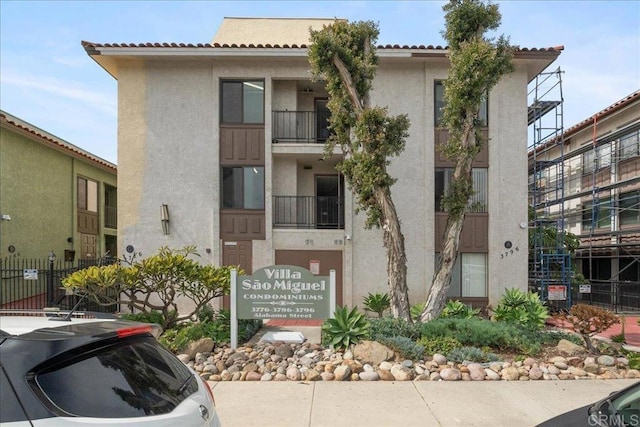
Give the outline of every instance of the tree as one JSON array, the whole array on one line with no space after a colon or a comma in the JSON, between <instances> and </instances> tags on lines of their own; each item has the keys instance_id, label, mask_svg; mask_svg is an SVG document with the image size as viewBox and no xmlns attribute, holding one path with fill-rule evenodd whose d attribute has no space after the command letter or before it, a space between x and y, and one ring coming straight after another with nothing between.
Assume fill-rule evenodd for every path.
<instances>
[{"instance_id":1,"label":"tree","mask_svg":"<svg viewBox=\"0 0 640 427\"><path fill-rule=\"evenodd\" d=\"M479 112L482 101L503 76L513 70L512 58L513 50L507 38L501 36L495 41L484 36L485 31L497 29L500 24L501 16L497 5L476 0L450 0L444 7L446 24L443 35L448 44L448 54L451 65L448 77L445 83L443 123L449 132L448 141L441 147L443 154L456 163L450 187L442 202L448 214L441 252L427 300L421 315L422 322L437 318L445 305L452 272L458 253L460 235L470 199L473 194L472 164L483 143L479 130Z\"/></svg>"},{"instance_id":2,"label":"tree","mask_svg":"<svg viewBox=\"0 0 640 427\"><path fill-rule=\"evenodd\" d=\"M133 257L129 260L125 260L127 265L120 263L104 266L94 266L72 273L63 280L63 287L73 290L77 294L91 299L103 305L124 304L135 310L146 313L157 311L163 315L163 330L173 327L177 322L190 319L214 298L228 294L230 289L230 271L232 267L207 265L201 265L191 257L198 256L195 246L187 246L180 250L173 250L165 247L161 248L157 254L138 261ZM193 304L189 312L178 313L178 299L187 299Z\"/></svg>"},{"instance_id":3,"label":"tree","mask_svg":"<svg viewBox=\"0 0 640 427\"><path fill-rule=\"evenodd\" d=\"M376 71L378 59L375 53L375 45L379 32L377 25L369 20L351 23L337 19L333 24L324 27L318 31L311 30L311 44L309 50L309 60L313 77L324 80L329 94L328 108L331 112L329 123L332 133L325 145L325 153L331 153L336 145L341 147L344 158L336 167L344 176L350 188L357 197L358 209L366 212L365 228L369 229L374 227L382 228L384 246L387 251L387 269L389 293L393 316L411 321L406 274L406 256L401 225L391 195L391 187L396 180L386 171L391 157L399 155L403 151L408 134L409 122L407 115L389 116L386 108L371 106L369 94Z\"/></svg>"}]
</instances>

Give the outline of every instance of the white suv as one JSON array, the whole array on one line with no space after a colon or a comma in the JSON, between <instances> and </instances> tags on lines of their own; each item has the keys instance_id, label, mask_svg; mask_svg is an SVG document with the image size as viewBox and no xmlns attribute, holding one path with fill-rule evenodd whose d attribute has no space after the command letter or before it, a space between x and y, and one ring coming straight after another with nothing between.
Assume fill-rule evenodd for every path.
<instances>
[{"instance_id":1,"label":"white suv","mask_svg":"<svg viewBox=\"0 0 640 427\"><path fill-rule=\"evenodd\" d=\"M200 377L159 344L153 335L155 325L112 319L80 318L40 313L36 315L6 316L0 312L0 426L88 426L102 425L208 427L220 426L211 389Z\"/></svg>"}]
</instances>

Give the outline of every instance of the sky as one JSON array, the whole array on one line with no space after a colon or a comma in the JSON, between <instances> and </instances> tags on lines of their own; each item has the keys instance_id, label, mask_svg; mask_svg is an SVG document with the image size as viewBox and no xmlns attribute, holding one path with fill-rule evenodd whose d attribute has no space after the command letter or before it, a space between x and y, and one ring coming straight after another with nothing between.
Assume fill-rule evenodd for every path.
<instances>
[{"instance_id":1,"label":"sky","mask_svg":"<svg viewBox=\"0 0 640 427\"><path fill-rule=\"evenodd\" d=\"M380 33L377 44L422 45L446 45L441 33L444 28L443 1L145 1L30 1L0 0L0 109L112 163L117 163L117 82L89 57L81 46L83 40L95 43L139 43L152 42L209 43L224 17L286 17L345 18L351 21L374 21L379 25ZM613 1L561 1L541 0L527 1L496 1L502 15L502 24L494 35L506 34L512 44L528 48L540 48L564 45L564 51L547 71L561 69L563 99L563 125L567 129L632 93L640 88L640 0Z\"/></svg>"}]
</instances>

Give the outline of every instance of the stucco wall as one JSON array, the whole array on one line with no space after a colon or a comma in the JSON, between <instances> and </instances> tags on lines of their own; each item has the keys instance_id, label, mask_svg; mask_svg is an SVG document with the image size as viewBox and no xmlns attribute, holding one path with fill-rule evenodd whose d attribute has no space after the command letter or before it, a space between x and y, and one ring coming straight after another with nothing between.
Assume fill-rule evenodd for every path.
<instances>
[{"instance_id":1,"label":"stucco wall","mask_svg":"<svg viewBox=\"0 0 640 427\"><path fill-rule=\"evenodd\" d=\"M488 259L489 275L488 279L490 304L495 305L505 289L515 287L527 291L528 250L527 211L527 159L526 155L527 137L527 81L524 72L517 71L503 78L489 95L489 175L488 179L489 193L489 254ZM513 244L511 250L505 247L506 240Z\"/></svg>"},{"instance_id":2,"label":"stucco wall","mask_svg":"<svg viewBox=\"0 0 640 427\"><path fill-rule=\"evenodd\" d=\"M11 255L8 250L9 245L15 248L13 255L24 259L37 258L45 259L51 250L59 259L63 258L64 250L74 250L80 254L80 240L76 231L76 177L81 176L98 182L98 209L103 222L104 193L102 183L117 186L115 173L108 172L85 161L73 157L63 151L51 147L34 137L2 127L0 131L1 146L0 151L0 213L11 216L11 220L0 222L0 257ZM98 253L104 252L104 241L102 237L98 239ZM100 235L104 235L104 227L100 228Z\"/></svg>"},{"instance_id":3,"label":"stucco wall","mask_svg":"<svg viewBox=\"0 0 640 427\"><path fill-rule=\"evenodd\" d=\"M354 199L347 197L345 230L287 231L271 229L271 196L295 191L299 194L313 194L313 174L324 173L320 167L305 171L289 157L272 156L270 110L289 106L293 100L292 85L279 80L309 79L308 65L304 60L272 61L262 58L258 60L211 62L173 61L123 64L119 77L119 163L121 172L119 181L121 234L120 248L130 244L147 255L163 245L177 247L187 244L197 244L205 262L219 263L221 259L218 223L219 196L218 145L218 81L223 78L257 78L265 80L265 133L266 137L265 188L266 240L253 242L253 267L258 268L272 263L275 249L305 249L305 241L313 239L315 249L336 249L336 242L343 238L344 284L344 302L351 305L360 304L368 292L387 291L386 256L381 230L364 230L364 214L354 215ZM392 194L402 224L408 263L408 280L411 304L425 300L434 270L434 160L433 152L434 80L446 79L446 63L423 61L381 61L371 98L373 104L387 106L391 115L408 114L411 124L405 150L389 167L390 174L397 179ZM518 71L500 82L489 98L490 131L489 206L489 298L493 304L506 287L526 287L527 263L526 229L520 228L520 223L527 220L526 99L526 75ZM160 224L160 206L163 202L169 206L171 234L163 237ZM505 259L500 258L506 239L519 249L518 253ZM296 183L288 182L289 173L297 174ZM272 96L273 89L287 92ZM211 248L211 254L205 254L204 248Z\"/></svg>"}]
</instances>

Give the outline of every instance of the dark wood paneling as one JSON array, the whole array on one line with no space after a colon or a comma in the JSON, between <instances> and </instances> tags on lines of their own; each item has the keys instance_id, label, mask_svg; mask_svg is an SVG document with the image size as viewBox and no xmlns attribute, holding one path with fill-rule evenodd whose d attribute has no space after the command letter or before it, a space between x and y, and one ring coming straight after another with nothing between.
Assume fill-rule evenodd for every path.
<instances>
[{"instance_id":1,"label":"dark wood paneling","mask_svg":"<svg viewBox=\"0 0 640 427\"><path fill-rule=\"evenodd\" d=\"M484 213L466 213L462 231L460 238L459 252L470 253L488 253L488 214ZM435 232L434 236L435 242L435 251L439 253L442 249L442 238L444 234L448 215L444 213L439 212L435 214Z\"/></svg>"},{"instance_id":2,"label":"dark wood paneling","mask_svg":"<svg viewBox=\"0 0 640 427\"><path fill-rule=\"evenodd\" d=\"M319 261L320 269L319 275L324 276L329 276L331 268L336 271L336 306L343 306L343 276L342 251L316 250L276 250L275 257L276 265L292 265L301 267L308 270L310 267L310 261L315 260Z\"/></svg>"},{"instance_id":3,"label":"dark wood paneling","mask_svg":"<svg viewBox=\"0 0 640 427\"><path fill-rule=\"evenodd\" d=\"M238 266L244 271L244 275L251 275L253 271L252 268L252 241L223 241L223 264L226 266ZM229 310L230 306L230 296L223 296L223 307Z\"/></svg>"},{"instance_id":4,"label":"dark wood paneling","mask_svg":"<svg viewBox=\"0 0 640 427\"><path fill-rule=\"evenodd\" d=\"M434 136L434 145L435 167L453 167L456 165L443 155L438 147L441 144L446 143L449 133L447 129L440 128L436 128ZM481 132L483 136L484 143L482 148L474 160L473 167L489 167L489 152L488 147L489 143L488 136L489 138L488 128L483 128Z\"/></svg>"},{"instance_id":5,"label":"dark wood paneling","mask_svg":"<svg viewBox=\"0 0 640 427\"><path fill-rule=\"evenodd\" d=\"M98 217L97 213L93 212L78 210L77 212L77 216L78 232L90 234L97 235L99 230Z\"/></svg>"},{"instance_id":6,"label":"dark wood paneling","mask_svg":"<svg viewBox=\"0 0 640 427\"><path fill-rule=\"evenodd\" d=\"M220 215L221 233L222 240L265 240L265 213L261 211L254 212L250 211L221 211Z\"/></svg>"},{"instance_id":7,"label":"dark wood paneling","mask_svg":"<svg viewBox=\"0 0 640 427\"><path fill-rule=\"evenodd\" d=\"M221 127L220 132L220 165L263 165L265 161L265 135L263 127Z\"/></svg>"}]
</instances>

